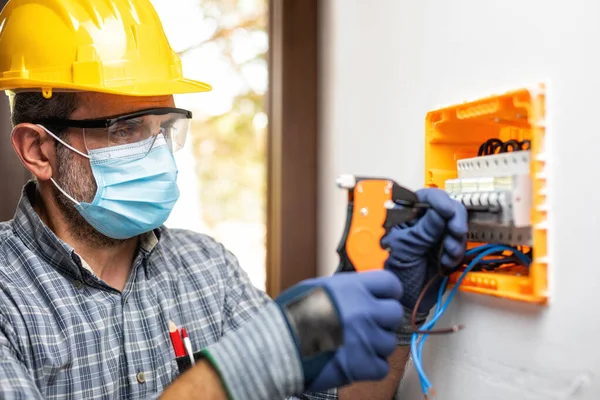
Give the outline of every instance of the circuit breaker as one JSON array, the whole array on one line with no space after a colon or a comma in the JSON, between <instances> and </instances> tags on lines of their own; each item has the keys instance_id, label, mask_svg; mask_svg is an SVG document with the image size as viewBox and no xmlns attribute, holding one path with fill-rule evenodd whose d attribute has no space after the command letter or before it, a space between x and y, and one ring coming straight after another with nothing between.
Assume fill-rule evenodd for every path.
<instances>
[{"instance_id":1,"label":"circuit breaker","mask_svg":"<svg viewBox=\"0 0 600 400\"><path fill-rule=\"evenodd\" d=\"M497 243L513 246L530 255L533 262L527 267L507 263L498 269L470 271L460 286L460 290L542 304L547 302L548 272L547 241L547 165L545 119L545 86L538 85L430 111L426 117L425 148L425 185L446 190L450 196L466 206L469 217L468 248L488 243Z\"/></svg>"}]
</instances>

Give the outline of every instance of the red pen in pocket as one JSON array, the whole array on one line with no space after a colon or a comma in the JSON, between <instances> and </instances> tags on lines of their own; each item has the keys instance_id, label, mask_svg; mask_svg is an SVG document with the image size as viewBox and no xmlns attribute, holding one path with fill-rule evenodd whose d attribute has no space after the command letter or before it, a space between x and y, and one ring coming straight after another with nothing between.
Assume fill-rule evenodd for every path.
<instances>
[{"instance_id":1,"label":"red pen in pocket","mask_svg":"<svg viewBox=\"0 0 600 400\"><path fill-rule=\"evenodd\" d=\"M179 331L176 325L173 321L169 321L169 331L172 343L175 353L176 357L181 357L186 355L186 353Z\"/></svg>"}]
</instances>

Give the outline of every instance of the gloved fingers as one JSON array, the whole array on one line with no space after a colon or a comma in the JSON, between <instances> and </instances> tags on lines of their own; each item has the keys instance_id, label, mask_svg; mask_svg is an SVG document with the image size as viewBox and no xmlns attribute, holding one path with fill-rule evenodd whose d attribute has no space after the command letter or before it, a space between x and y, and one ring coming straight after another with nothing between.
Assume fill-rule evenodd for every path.
<instances>
[{"instance_id":1,"label":"gloved fingers","mask_svg":"<svg viewBox=\"0 0 600 400\"><path fill-rule=\"evenodd\" d=\"M358 273L355 276L374 297L382 299L394 299L399 300L403 294L403 287L400 281L392 272L385 270L376 270L374 271L369 271Z\"/></svg>"},{"instance_id":2,"label":"gloved fingers","mask_svg":"<svg viewBox=\"0 0 600 400\"><path fill-rule=\"evenodd\" d=\"M466 250L466 236L459 239L451 235L447 235L444 239L443 243L444 249L441 261L442 265L449 267L453 267L457 265L463 258Z\"/></svg>"},{"instance_id":3,"label":"gloved fingers","mask_svg":"<svg viewBox=\"0 0 600 400\"><path fill-rule=\"evenodd\" d=\"M433 209L429 209L419 221L416 227L411 230L413 234L425 241L429 245L439 242L446 229L446 221L438 212Z\"/></svg>"},{"instance_id":4,"label":"gloved fingers","mask_svg":"<svg viewBox=\"0 0 600 400\"><path fill-rule=\"evenodd\" d=\"M403 235L407 235L406 234L405 228L400 226L393 226L390 230L381 240L381 244L383 248L390 247L393 245L397 246L397 242L401 239Z\"/></svg>"},{"instance_id":5,"label":"gloved fingers","mask_svg":"<svg viewBox=\"0 0 600 400\"><path fill-rule=\"evenodd\" d=\"M395 350L397 346L397 340L396 335L394 331L387 331L378 329L370 333L369 338L372 344L373 349L378 356L385 359L391 355Z\"/></svg>"},{"instance_id":6,"label":"gloved fingers","mask_svg":"<svg viewBox=\"0 0 600 400\"><path fill-rule=\"evenodd\" d=\"M395 331L401 326L404 314L404 309L399 300L387 299L381 299L375 301L371 306L369 312L374 322L380 327L386 330Z\"/></svg>"},{"instance_id":7,"label":"gloved fingers","mask_svg":"<svg viewBox=\"0 0 600 400\"><path fill-rule=\"evenodd\" d=\"M441 258L440 262L443 267L452 268L454 268L460 262L462 258L458 258L450 256L448 253L444 252Z\"/></svg>"},{"instance_id":8,"label":"gloved fingers","mask_svg":"<svg viewBox=\"0 0 600 400\"><path fill-rule=\"evenodd\" d=\"M423 253L424 248L413 243L416 240L411 232L405 232L392 235L385 244L382 243L383 247L389 248L389 254L386 263L391 266L397 266L403 268L408 267L416 261L419 261Z\"/></svg>"},{"instance_id":9,"label":"gloved fingers","mask_svg":"<svg viewBox=\"0 0 600 400\"><path fill-rule=\"evenodd\" d=\"M440 216L448 221L448 229L453 236L460 237L466 235L468 230L467 219L467 211L464 205L453 199L444 191L440 189L430 188L428 189L422 189L416 192L417 196L421 202L427 202Z\"/></svg>"},{"instance_id":10,"label":"gloved fingers","mask_svg":"<svg viewBox=\"0 0 600 400\"><path fill-rule=\"evenodd\" d=\"M449 195L443 190L435 188L425 188L415 192L419 201L427 203L438 213L445 219L448 220L454 216L456 212L455 205L454 206L455 201L449 197Z\"/></svg>"},{"instance_id":11,"label":"gloved fingers","mask_svg":"<svg viewBox=\"0 0 600 400\"><path fill-rule=\"evenodd\" d=\"M451 200L454 202L455 212L454 216L449 220L447 226L450 233L457 238L465 237L468 231L468 213L466 207L462 204L457 201Z\"/></svg>"},{"instance_id":12,"label":"gloved fingers","mask_svg":"<svg viewBox=\"0 0 600 400\"><path fill-rule=\"evenodd\" d=\"M394 252L390 252L389 256L384 265L384 269L394 271L398 269L405 269L414 267L422 263L421 258L417 255L409 254L405 252L401 253Z\"/></svg>"},{"instance_id":13,"label":"gloved fingers","mask_svg":"<svg viewBox=\"0 0 600 400\"><path fill-rule=\"evenodd\" d=\"M446 222L434 209L428 209L423 216L413 227L406 229L402 229L398 227L392 228L388 234L382 238L381 243L384 247L397 248L401 247L403 252L417 246L429 246L433 243L438 242L446 228ZM418 248L419 252L423 250Z\"/></svg>"},{"instance_id":14,"label":"gloved fingers","mask_svg":"<svg viewBox=\"0 0 600 400\"><path fill-rule=\"evenodd\" d=\"M399 225L400 228L405 229L412 227L418 222L418 218L416 218L406 222Z\"/></svg>"}]
</instances>

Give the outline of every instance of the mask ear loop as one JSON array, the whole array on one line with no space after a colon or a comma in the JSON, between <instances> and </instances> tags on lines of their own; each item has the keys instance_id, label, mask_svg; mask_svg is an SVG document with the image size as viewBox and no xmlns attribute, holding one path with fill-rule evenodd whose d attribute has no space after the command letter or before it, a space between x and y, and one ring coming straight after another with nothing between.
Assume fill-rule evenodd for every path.
<instances>
[{"instance_id":1,"label":"mask ear loop","mask_svg":"<svg viewBox=\"0 0 600 400\"><path fill-rule=\"evenodd\" d=\"M78 150L65 142L59 138L45 127L41 125L37 124L37 126L41 128L56 140L66 147L84 157L90 159L90 156ZM57 184L52 176L50 179L54 185L61 193L75 204L80 205L80 202L75 199L71 196Z\"/></svg>"},{"instance_id":2,"label":"mask ear loop","mask_svg":"<svg viewBox=\"0 0 600 400\"><path fill-rule=\"evenodd\" d=\"M50 135L56 140L66 147L84 157L90 159L90 156L78 150L65 142L59 138L53 133L43 126L38 124L37 126L41 128ZM84 143L85 141L85 134L84 136ZM87 149L87 144L86 147Z\"/></svg>"},{"instance_id":3,"label":"mask ear loop","mask_svg":"<svg viewBox=\"0 0 600 400\"><path fill-rule=\"evenodd\" d=\"M50 179L51 181L58 190L66 197L70 200L77 205L80 205L80 202L75 199L71 196L57 184L55 180L51 177Z\"/></svg>"}]
</instances>

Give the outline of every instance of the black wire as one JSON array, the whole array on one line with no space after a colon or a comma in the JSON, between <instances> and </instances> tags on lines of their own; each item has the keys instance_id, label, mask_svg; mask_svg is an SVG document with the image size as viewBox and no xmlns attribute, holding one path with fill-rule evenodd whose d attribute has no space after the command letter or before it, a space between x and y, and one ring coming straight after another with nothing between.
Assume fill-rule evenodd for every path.
<instances>
[{"instance_id":1,"label":"black wire","mask_svg":"<svg viewBox=\"0 0 600 400\"><path fill-rule=\"evenodd\" d=\"M520 142L519 142L515 140L509 140L502 145L501 151L502 153L507 152L509 152L509 147L511 147L511 151L520 150L521 150L521 147Z\"/></svg>"},{"instance_id":2,"label":"black wire","mask_svg":"<svg viewBox=\"0 0 600 400\"><path fill-rule=\"evenodd\" d=\"M492 271L504 265L514 264L519 265L523 264L521 260L513 254L502 257L495 263L483 263L479 264L472 269L471 272L484 271ZM462 266L465 267L479 254L475 253L467 256L465 255L461 263ZM503 252L512 251L508 249L504 249L497 252L498 253L489 254L489 256L502 256ZM528 252L523 252L523 254L531 259L533 258L533 250L531 247ZM515 251L520 251L517 247L511 246Z\"/></svg>"},{"instance_id":3,"label":"black wire","mask_svg":"<svg viewBox=\"0 0 600 400\"><path fill-rule=\"evenodd\" d=\"M495 147L500 146L504 143L499 139L497 138L490 138L485 142L480 145L478 152L478 156L493 154L493 148L497 148Z\"/></svg>"},{"instance_id":4,"label":"black wire","mask_svg":"<svg viewBox=\"0 0 600 400\"><path fill-rule=\"evenodd\" d=\"M477 156L491 155L493 154L510 152L515 151L529 150L531 146L531 141L527 139L520 141L513 139L509 140L505 142L497 138L490 138L479 146Z\"/></svg>"},{"instance_id":5,"label":"black wire","mask_svg":"<svg viewBox=\"0 0 600 400\"><path fill-rule=\"evenodd\" d=\"M495 142L490 145L490 154L495 154L504 152L503 151L503 145L500 141L500 143ZM498 150L500 151L497 151Z\"/></svg>"},{"instance_id":6,"label":"black wire","mask_svg":"<svg viewBox=\"0 0 600 400\"><path fill-rule=\"evenodd\" d=\"M486 151L487 155L491 154L495 154L497 149L501 149L503 145L503 143L500 139L494 138L487 140Z\"/></svg>"},{"instance_id":7,"label":"black wire","mask_svg":"<svg viewBox=\"0 0 600 400\"><path fill-rule=\"evenodd\" d=\"M495 263L491 263L479 264L471 270L474 272L481 271L492 271L497 269L504 265L517 264L522 265L521 261L515 256L511 255L504 258L500 259Z\"/></svg>"}]
</instances>

